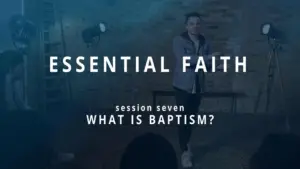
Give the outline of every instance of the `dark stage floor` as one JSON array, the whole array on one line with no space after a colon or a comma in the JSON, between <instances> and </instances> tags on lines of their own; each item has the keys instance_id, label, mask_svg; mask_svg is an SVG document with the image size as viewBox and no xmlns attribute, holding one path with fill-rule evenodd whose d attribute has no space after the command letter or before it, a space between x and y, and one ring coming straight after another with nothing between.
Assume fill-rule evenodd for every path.
<instances>
[{"instance_id":1,"label":"dark stage floor","mask_svg":"<svg viewBox=\"0 0 300 169\"><path fill-rule=\"evenodd\" d=\"M196 163L196 168L207 169L247 169L248 159L260 144L263 137L269 133L280 132L284 132L284 118L279 116L242 114L235 114L220 113L216 115L212 126L201 126L195 127L191 143ZM169 127L157 127L141 126L137 127L129 126L96 126L87 126L84 120L84 116L79 115L78 118L69 119L68 123L64 123L59 130L56 140L56 149L63 152L71 152L75 154L75 159L76 163L86 169L117 169L120 158L127 144L135 137L149 131L161 134L169 140L173 145L179 156L179 148L177 142L177 128L173 126Z\"/></svg>"}]
</instances>

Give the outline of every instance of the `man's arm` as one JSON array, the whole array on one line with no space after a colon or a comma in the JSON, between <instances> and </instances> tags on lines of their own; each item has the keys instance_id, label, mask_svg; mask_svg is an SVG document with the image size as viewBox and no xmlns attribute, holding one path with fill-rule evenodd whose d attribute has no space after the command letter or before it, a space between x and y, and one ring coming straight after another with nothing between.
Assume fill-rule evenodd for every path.
<instances>
[{"instance_id":1,"label":"man's arm","mask_svg":"<svg viewBox=\"0 0 300 169\"><path fill-rule=\"evenodd\" d=\"M173 52L177 60L178 60L182 61L184 56L186 56L190 57L190 60L191 66L196 65L198 60L198 56L194 55L190 56L185 53L183 42L181 38L179 37L175 37L173 41Z\"/></svg>"},{"instance_id":2,"label":"man's arm","mask_svg":"<svg viewBox=\"0 0 300 169\"><path fill-rule=\"evenodd\" d=\"M205 46L204 51L204 58L207 68L212 69L212 57L216 57L215 63L216 62L218 62L219 58L221 54L220 52L212 52L211 47L209 43L208 42ZM217 70L223 69L222 66L224 66L220 63L217 63L216 67L217 67Z\"/></svg>"}]
</instances>

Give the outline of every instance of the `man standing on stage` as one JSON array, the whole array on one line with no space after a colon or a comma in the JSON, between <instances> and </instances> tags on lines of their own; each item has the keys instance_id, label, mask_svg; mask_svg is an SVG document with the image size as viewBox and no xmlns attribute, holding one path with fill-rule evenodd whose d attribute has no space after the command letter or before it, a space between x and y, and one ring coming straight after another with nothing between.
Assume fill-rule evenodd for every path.
<instances>
[{"instance_id":1,"label":"man standing on stage","mask_svg":"<svg viewBox=\"0 0 300 169\"><path fill-rule=\"evenodd\" d=\"M176 104L179 105L183 105L185 109L185 114L194 114L198 113L198 109L200 105L201 99L201 92L204 86L204 72L195 73L195 69L197 62L199 56L203 56L205 63L209 63L211 59L211 53L209 45L205 38L201 33L202 21L199 14L194 12L187 14L185 22L186 26L186 31L180 35L174 38L173 43L173 52L176 59L176 63L174 71L173 86L175 90ZM188 125L180 124L178 132L179 138L179 142L182 153L181 158L181 163L183 168L189 168L193 167L192 158L192 154L189 146L188 146L192 132L192 126ZM183 72L183 56L189 56L190 58L189 62L191 66L186 69L186 72ZM210 68L210 65L206 64L206 68Z\"/></svg>"}]
</instances>

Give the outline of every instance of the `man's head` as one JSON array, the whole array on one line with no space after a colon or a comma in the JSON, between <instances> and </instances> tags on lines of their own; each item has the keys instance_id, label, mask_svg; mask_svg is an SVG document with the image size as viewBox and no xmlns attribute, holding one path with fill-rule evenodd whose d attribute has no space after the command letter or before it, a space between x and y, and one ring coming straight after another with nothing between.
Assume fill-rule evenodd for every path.
<instances>
[{"instance_id":1,"label":"man's head","mask_svg":"<svg viewBox=\"0 0 300 169\"><path fill-rule=\"evenodd\" d=\"M175 151L170 143L162 136L150 133L148 133L134 139L127 147L123 155L121 160L120 169L177 169L177 160Z\"/></svg>"},{"instance_id":2,"label":"man's head","mask_svg":"<svg viewBox=\"0 0 300 169\"><path fill-rule=\"evenodd\" d=\"M189 34L194 35L199 35L201 32L201 18L200 14L196 12L194 12L186 14L185 25L186 23L186 28Z\"/></svg>"}]
</instances>

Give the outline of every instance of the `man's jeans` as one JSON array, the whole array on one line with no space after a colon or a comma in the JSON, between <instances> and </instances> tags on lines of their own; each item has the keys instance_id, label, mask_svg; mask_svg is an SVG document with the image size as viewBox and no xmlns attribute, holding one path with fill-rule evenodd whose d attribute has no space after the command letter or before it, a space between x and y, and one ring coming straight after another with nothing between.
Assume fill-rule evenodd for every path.
<instances>
[{"instance_id":1,"label":"man's jeans","mask_svg":"<svg viewBox=\"0 0 300 169\"><path fill-rule=\"evenodd\" d=\"M201 100L201 96L199 92L196 94L192 94L180 89L174 87L175 93L176 104L179 106L184 106L184 111L182 115L188 115L197 114L200 104ZM187 146L190 140L190 139L192 132L192 126L187 124L186 126L183 122L182 120L178 129L179 143L181 150L181 151L185 151L189 148ZM183 121L183 118L181 118L182 119Z\"/></svg>"}]
</instances>

